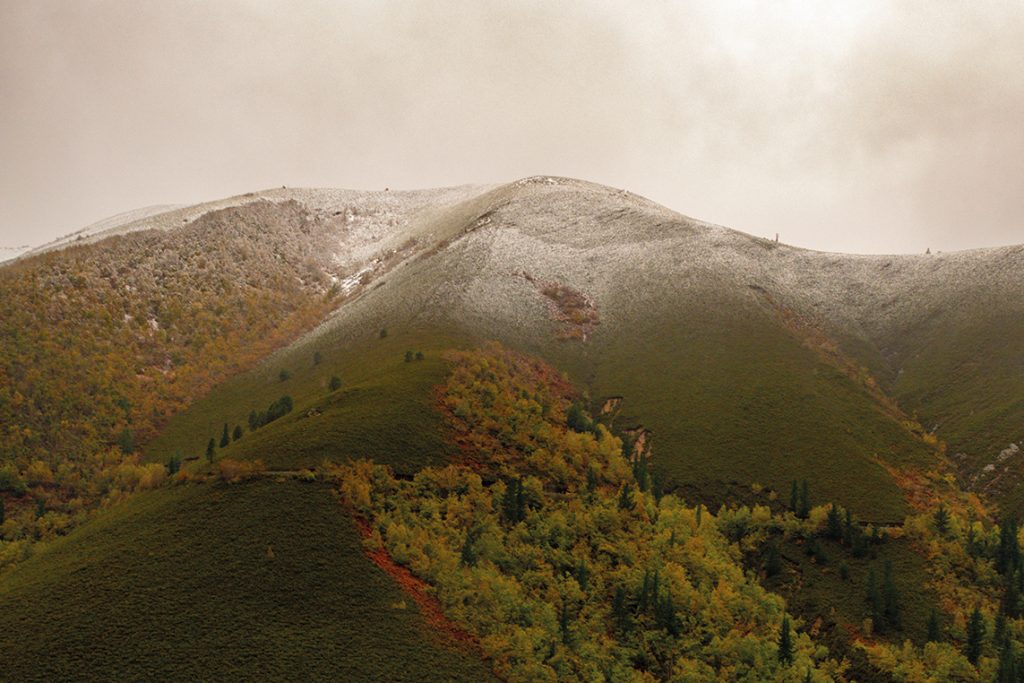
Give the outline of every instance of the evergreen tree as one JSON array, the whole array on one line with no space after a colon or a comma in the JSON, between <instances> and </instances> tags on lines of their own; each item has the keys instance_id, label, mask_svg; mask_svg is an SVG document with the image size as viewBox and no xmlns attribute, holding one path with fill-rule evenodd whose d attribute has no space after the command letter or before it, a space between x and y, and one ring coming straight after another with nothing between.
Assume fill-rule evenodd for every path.
<instances>
[{"instance_id":1,"label":"evergreen tree","mask_svg":"<svg viewBox=\"0 0 1024 683\"><path fill-rule=\"evenodd\" d=\"M1015 619L1021 617L1019 589L1019 578L1023 572L1016 572L1007 577L1006 586L1001 605L1001 611L1010 617Z\"/></svg>"},{"instance_id":2,"label":"evergreen tree","mask_svg":"<svg viewBox=\"0 0 1024 683\"><path fill-rule=\"evenodd\" d=\"M286 369L282 369L279 373L279 381L283 382L288 381L291 377L290 371Z\"/></svg>"},{"instance_id":3,"label":"evergreen tree","mask_svg":"<svg viewBox=\"0 0 1024 683\"><path fill-rule=\"evenodd\" d=\"M811 505L809 494L809 487L808 482L805 478L801 484L799 507L797 514L801 519L807 519L809 516Z\"/></svg>"},{"instance_id":4,"label":"evergreen tree","mask_svg":"<svg viewBox=\"0 0 1024 683\"><path fill-rule=\"evenodd\" d=\"M699 503L696 507L695 522L697 528L700 529L702 522L702 514L703 504Z\"/></svg>"},{"instance_id":5,"label":"evergreen tree","mask_svg":"<svg viewBox=\"0 0 1024 683\"><path fill-rule=\"evenodd\" d=\"M892 628L898 630L901 628L901 613L898 590L894 582L891 561L886 560L884 567L882 592L883 604L883 613L887 623Z\"/></svg>"},{"instance_id":6,"label":"evergreen tree","mask_svg":"<svg viewBox=\"0 0 1024 683\"><path fill-rule=\"evenodd\" d=\"M781 555L777 544L773 543L769 545L765 565L765 572L767 577L773 577L779 574L782 568Z\"/></svg>"},{"instance_id":7,"label":"evergreen tree","mask_svg":"<svg viewBox=\"0 0 1024 683\"><path fill-rule=\"evenodd\" d=\"M567 646L571 644L570 627L570 618L569 607L565 598L563 598L559 613L559 627L563 644Z\"/></svg>"},{"instance_id":8,"label":"evergreen tree","mask_svg":"<svg viewBox=\"0 0 1024 683\"><path fill-rule=\"evenodd\" d=\"M937 610L933 608L930 613L930 614L927 626L927 642L941 642L942 638L941 627Z\"/></svg>"},{"instance_id":9,"label":"evergreen tree","mask_svg":"<svg viewBox=\"0 0 1024 683\"><path fill-rule=\"evenodd\" d=\"M843 527L840 514L834 502L830 508L827 516L826 525L826 536L833 540L841 540L843 536Z\"/></svg>"},{"instance_id":10,"label":"evergreen tree","mask_svg":"<svg viewBox=\"0 0 1024 683\"><path fill-rule=\"evenodd\" d=\"M997 612L994 622L993 643L997 648L1001 648L1008 639L1006 616L1001 612Z\"/></svg>"},{"instance_id":11,"label":"evergreen tree","mask_svg":"<svg viewBox=\"0 0 1024 683\"><path fill-rule=\"evenodd\" d=\"M1000 530L1000 544L996 559L996 569L1003 575L1011 573L1019 568L1021 558L1019 544L1017 537L1018 528L1016 520L1011 518L1005 521Z\"/></svg>"},{"instance_id":12,"label":"evergreen tree","mask_svg":"<svg viewBox=\"0 0 1024 683\"><path fill-rule=\"evenodd\" d=\"M474 526L469 529L462 547L460 559L462 565L467 566L475 566L477 562L477 555L474 546L482 533L482 529L478 526Z\"/></svg>"},{"instance_id":13,"label":"evergreen tree","mask_svg":"<svg viewBox=\"0 0 1024 683\"><path fill-rule=\"evenodd\" d=\"M6 518L5 515L6 515L5 504L6 506L5 500L1 495L0 497L0 524L3 524Z\"/></svg>"},{"instance_id":14,"label":"evergreen tree","mask_svg":"<svg viewBox=\"0 0 1024 683\"><path fill-rule=\"evenodd\" d=\"M797 480L793 480L792 483L790 497L790 509L795 515L798 511L799 507L799 492Z\"/></svg>"},{"instance_id":15,"label":"evergreen tree","mask_svg":"<svg viewBox=\"0 0 1024 683\"><path fill-rule=\"evenodd\" d=\"M575 431L581 433L590 432L593 428L593 422L579 401L574 401L571 405L566 417L566 422L569 427Z\"/></svg>"},{"instance_id":16,"label":"evergreen tree","mask_svg":"<svg viewBox=\"0 0 1024 683\"><path fill-rule=\"evenodd\" d=\"M336 391L341 388L342 383L340 377L336 376L332 376L329 382L329 390L332 392Z\"/></svg>"},{"instance_id":17,"label":"evergreen tree","mask_svg":"<svg viewBox=\"0 0 1024 683\"><path fill-rule=\"evenodd\" d=\"M407 350L404 355L404 362L409 363L413 361L414 355L413 351L409 350Z\"/></svg>"},{"instance_id":18,"label":"evergreen tree","mask_svg":"<svg viewBox=\"0 0 1024 683\"><path fill-rule=\"evenodd\" d=\"M638 614L643 614L647 611L649 603L650 578L650 574L649 570L645 570L641 591L637 601L637 608Z\"/></svg>"},{"instance_id":19,"label":"evergreen tree","mask_svg":"<svg viewBox=\"0 0 1024 683\"><path fill-rule=\"evenodd\" d=\"M208 443L206 450L206 456L207 459L211 464L214 460L214 456L216 445L214 438L211 437Z\"/></svg>"},{"instance_id":20,"label":"evergreen tree","mask_svg":"<svg viewBox=\"0 0 1024 683\"><path fill-rule=\"evenodd\" d=\"M322 356L320 351L316 351L314 352L313 361L313 365L315 366L320 364L322 360Z\"/></svg>"},{"instance_id":21,"label":"evergreen tree","mask_svg":"<svg viewBox=\"0 0 1024 683\"><path fill-rule=\"evenodd\" d=\"M628 481L622 486L618 504L619 509L626 510L633 510L635 503Z\"/></svg>"},{"instance_id":22,"label":"evergreen tree","mask_svg":"<svg viewBox=\"0 0 1024 683\"><path fill-rule=\"evenodd\" d=\"M387 328L382 328L379 332L379 338L382 339L386 338L388 336L388 332Z\"/></svg>"},{"instance_id":23,"label":"evergreen tree","mask_svg":"<svg viewBox=\"0 0 1024 683\"><path fill-rule=\"evenodd\" d=\"M581 559L575 571L575 575L577 582L582 590L585 591L589 588L589 584L590 572L587 564L585 560Z\"/></svg>"},{"instance_id":24,"label":"evergreen tree","mask_svg":"<svg viewBox=\"0 0 1024 683\"><path fill-rule=\"evenodd\" d=\"M420 361L424 360L424 355L422 351L417 351L415 355L415 359L416 361Z\"/></svg>"},{"instance_id":25,"label":"evergreen tree","mask_svg":"<svg viewBox=\"0 0 1024 683\"><path fill-rule=\"evenodd\" d=\"M628 608L626 602L626 591L622 586L618 586L615 592L612 605L612 611L613 619L619 631L625 633L631 629L631 620Z\"/></svg>"},{"instance_id":26,"label":"evergreen tree","mask_svg":"<svg viewBox=\"0 0 1024 683\"><path fill-rule=\"evenodd\" d=\"M38 519L44 516L46 512L46 503L45 499L40 497L36 501L36 512L35 516Z\"/></svg>"},{"instance_id":27,"label":"evergreen tree","mask_svg":"<svg viewBox=\"0 0 1024 683\"><path fill-rule=\"evenodd\" d=\"M845 517L843 535L843 541L845 545L852 548L856 537L856 531L853 524L851 511L848 507L845 511Z\"/></svg>"},{"instance_id":28,"label":"evergreen tree","mask_svg":"<svg viewBox=\"0 0 1024 683\"><path fill-rule=\"evenodd\" d=\"M117 441L118 446L124 455L129 455L135 452L136 446L133 433L129 428L125 428L119 435Z\"/></svg>"},{"instance_id":29,"label":"evergreen tree","mask_svg":"<svg viewBox=\"0 0 1024 683\"><path fill-rule=\"evenodd\" d=\"M661 600L657 602L655 610L655 617L656 627L667 631L670 636L677 637L680 635L682 626L673 602L670 593Z\"/></svg>"},{"instance_id":30,"label":"evergreen tree","mask_svg":"<svg viewBox=\"0 0 1024 683\"><path fill-rule=\"evenodd\" d=\"M248 419L248 423L250 431L255 431L259 426L259 418L257 413L255 410L251 410Z\"/></svg>"},{"instance_id":31,"label":"evergreen tree","mask_svg":"<svg viewBox=\"0 0 1024 683\"><path fill-rule=\"evenodd\" d=\"M221 439L219 444L220 448L224 448L230 444L230 438L228 424L224 422Z\"/></svg>"},{"instance_id":32,"label":"evergreen tree","mask_svg":"<svg viewBox=\"0 0 1024 683\"><path fill-rule=\"evenodd\" d=\"M1001 649L1000 653L996 679L996 683L1019 683L1022 677L1013 641L1008 639Z\"/></svg>"},{"instance_id":33,"label":"evergreen tree","mask_svg":"<svg viewBox=\"0 0 1024 683\"><path fill-rule=\"evenodd\" d=\"M949 529L949 523L950 519L949 514L944 504L940 504L940 505L933 515L933 520L936 531L941 536L945 536Z\"/></svg>"},{"instance_id":34,"label":"evergreen tree","mask_svg":"<svg viewBox=\"0 0 1024 683\"><path fill-rule=\"evenodd\" d=\"M595 472L592 468L588 468L586 478L586 491L589 495L593 495L596 490L598 481L597 480L597 476Z\"/></svg>"},{"instance_id":35,"label":"evergreen tree","mask_svg":"<svg viewBox=\"0 0 1024 683\"><path fill-rule=\"evenodd\" d=\"M870 615L876 632L883 633L885 630L882 596L878 586L874 566L869 569L867 593L866 597L869 607Z\"/></svg>"},{"instance_id":36,"label":"evergreen tree","mask_svg":"<svg viewBox=\"0 0 1024 683\"><path fill-rule=\"evenodd\" d=\"M243 435L243 430L240 425L236 425L233 431L232 437L234 441L241 439Z\"/></svg>"},{"instance_id":37,"label":"evergreen tree","mask_svg":"<svg viewBox=\"0 0 1024 683\"><path fill-rule=\"evenodd\" d=\"M787 664L792 663L794 654L794 648L791 631L791 627L788 615L784 615L780 629L780 633L778 645L778 659L780 663Z\"/></svg>"},{"instance_id":38,"label":"evergreen tree","mask_svg":"<svg viewBox=\"0 0 1024 683\"><path fill-rule=\"evenodd\" d=\"M505 494L502 503L502 514L505 520L511 524L517 524L525 519L525 496L521 477L508 480Z\"/></svg>"},{"instance_id":39,"label":"evergreen tree","mask_svg":"<svg viewBox=\"0 0 1024 683\"><path fill-rule=\"evenodd\" d=\"M977 665L979 659L982 652L986 627L984 620L979 608L975 607L967 626L967 640L965 654L966 657L971 664Z\"/></svg>"},{"instance_id":40,"label":"evergreen tree","mask_svg":"<svg viewBox=\"0 0 1024 683\"><path fill-rule=\"evenodd\" d=\"M181 460L180 451L173 456L169 460L166 466L168 471L168 474L172 476L176 474L180 470L181 464Z\"/></svg>"}]
</instances>

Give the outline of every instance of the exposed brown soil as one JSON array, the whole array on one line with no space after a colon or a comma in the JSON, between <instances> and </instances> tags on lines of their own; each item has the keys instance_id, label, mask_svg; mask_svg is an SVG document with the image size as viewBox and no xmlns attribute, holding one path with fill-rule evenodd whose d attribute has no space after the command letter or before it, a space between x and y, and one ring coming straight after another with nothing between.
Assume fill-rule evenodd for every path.
<instances>
[{"instance_id":1,"label":"exposed brown soil","mask_svg":"<svg viewBox=\"0 0 1024 683\"><path fill-rule=\"evenodd\" d=\"M395 563L386 549L370 550L364 548L364 552L373 563L389 575L408 596L414 600L431 631L435 635L447 646L468 649L479 656L483 656L478 639L473 635L463 630L444 615L440 603L428 593L429 584L415 576L407 569ZM373 534L368 522L357 515L353 515L359 535L364 541Z\"/></svg>"}]
</instances>

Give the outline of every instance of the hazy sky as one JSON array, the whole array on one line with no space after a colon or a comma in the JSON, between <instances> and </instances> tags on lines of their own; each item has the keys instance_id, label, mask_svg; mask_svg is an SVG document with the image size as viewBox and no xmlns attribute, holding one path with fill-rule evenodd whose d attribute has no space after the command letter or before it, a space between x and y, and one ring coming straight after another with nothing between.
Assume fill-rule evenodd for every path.
<instances>
[{"instance_id":1,"label":"hazy sky","mask_svg":"<svg viewBox=\"0 0 1024 683\"><path fill-rule=\"evenodd\" d=\"M1024 2L779 1L629 2L441 2L228 2L0 0L0 246L40 243L121 211L153 204L192 203L276 185L411 188L508 181L536 173L574 176L629 189L692 216L815 249L867 252L935 251L1024 242Z\"/></svg>"}]
</instances>

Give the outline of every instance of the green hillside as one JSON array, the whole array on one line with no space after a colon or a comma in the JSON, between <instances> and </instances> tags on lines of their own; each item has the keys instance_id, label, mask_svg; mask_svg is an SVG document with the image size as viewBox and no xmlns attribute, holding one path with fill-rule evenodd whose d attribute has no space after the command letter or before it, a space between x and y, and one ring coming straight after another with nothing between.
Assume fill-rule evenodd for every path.
<instances>
[{"instance_id":1,"label":"green hillside","mask_svg":"<svg viewBox=\"0 0 1024 683\"><path fill-rule=\"evenodd\" d=\"M3 677L12 680L396 680L414 681L487 680L488 668L476 657L447 647L424 623L414 602L362 554L356 529L327 485L269 479L233 485L209 484L182 485L139 495L35 554L0 581L0 648L3 652Z\"/></svg>"}]
</instances>

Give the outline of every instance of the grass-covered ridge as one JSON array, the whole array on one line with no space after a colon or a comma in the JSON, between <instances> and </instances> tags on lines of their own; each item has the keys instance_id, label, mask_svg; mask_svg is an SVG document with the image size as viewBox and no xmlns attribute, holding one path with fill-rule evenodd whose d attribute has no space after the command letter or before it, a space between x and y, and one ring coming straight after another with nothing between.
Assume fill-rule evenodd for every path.
<instances>
[{"instance_id":1,"label":"grass-covered ridge","mask_svg":"<svg viewBox=\"0 0 1024 683\"><path fill-rule=\"evenodd\" d=\"M53 542L0 580L0 639L4 678L27 680L383 680L408 681L487 680L488 670L473 654L447 648L423 622L415 604L361 553L357 531L326 485L289 480L259 479L240 484L184 484L141 495L104 513L69 536Z\"/></svg>"}]
</instances>

